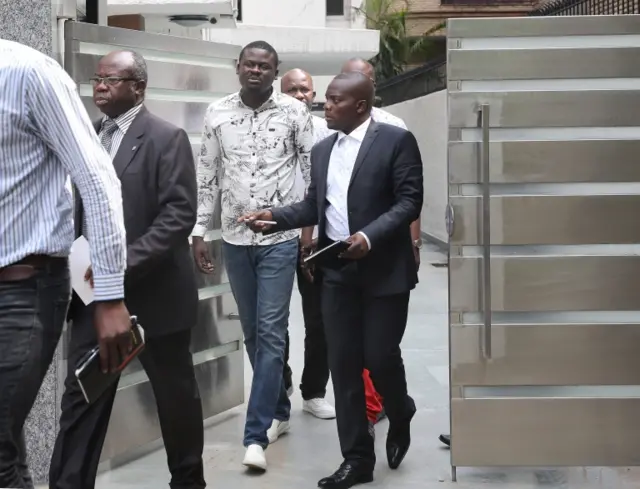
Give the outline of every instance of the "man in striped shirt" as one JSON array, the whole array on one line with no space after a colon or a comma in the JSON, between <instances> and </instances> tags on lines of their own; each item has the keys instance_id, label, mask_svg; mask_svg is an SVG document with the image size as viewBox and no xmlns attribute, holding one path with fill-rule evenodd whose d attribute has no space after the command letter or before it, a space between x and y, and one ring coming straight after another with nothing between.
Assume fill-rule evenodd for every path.
<instances>
[{"instance_id":1,"label":"man in striped shirt","mask_svg":"<svg viewBox=\"0 0 640 489\"><path fill-rule=\"evenodd\" d=\"M27 467L22 428L50 364L62 331L70 297L70 280L67 260L74 237L72 214L72 195L66 184L68 175L79 191L86 210L88 231L91 236L91 256L96 307L95 320L103 368L114 369L130 348L130 316L124 304L125 236L120 186L111 162L101 145L78 95L76 85L54 60L28 47L6 40L0 40L0 202L0 487L33 488L33 483Z\"/></svg>"}]
</instances>

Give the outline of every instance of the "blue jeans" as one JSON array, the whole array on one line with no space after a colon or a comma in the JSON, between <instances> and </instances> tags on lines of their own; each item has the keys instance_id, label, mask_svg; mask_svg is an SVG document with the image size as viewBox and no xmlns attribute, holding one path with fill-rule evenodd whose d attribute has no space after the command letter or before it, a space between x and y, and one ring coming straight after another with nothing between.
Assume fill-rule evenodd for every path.
<instances>
[{"instance_id":1,"label":"blue jeans","mask_svg":"<svg viewBox=\"0 0 640 489\"><path fill-rule=\"evenodd\" d=\"M237 304L243 331L246 350L253 369L253 376L245 427L243 446L257 444L266 449L269 443L266 433L273 420L285 421L289 419L291 406L283 382L285 341L288 325L289 309L298 255L298 240L294 239L279 244L262 246L238 246L223 242L224 259L232 291Z\"/></svg>"},{"instance_id":2,"label":"blue jeans","mask_svg":"<svg viewBox=\"0 0 640 489\"><path fill-rule=\"evenodd\" d=\"M71 293L69 274L66 259L49 262L44 268L36 271L32 277L15 281L0 281L0 488L33 488L33 482L27 466L23 434L24 423L35 401L41 384L52 360L63 328Z\"/></svg>"}]
</instances>

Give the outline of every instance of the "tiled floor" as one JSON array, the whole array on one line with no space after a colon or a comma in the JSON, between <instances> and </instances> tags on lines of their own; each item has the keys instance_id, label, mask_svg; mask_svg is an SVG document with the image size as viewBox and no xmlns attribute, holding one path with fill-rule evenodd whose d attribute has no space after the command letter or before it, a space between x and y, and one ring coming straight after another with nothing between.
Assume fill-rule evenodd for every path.
<instances>
[{"instance_id":1,"label":"tiled floor","mask_svg":"<svg viewBox=\"0 0 640 489\"><path fill-rule=\"evenodd\" d=\"M446 257L433 249L427 249L422 253L421 282L412 296L408 326L403 349L409 385L419 410L412 427L413 445L401 468L393 473L386 465L384 451L386 421L379 423L377 440L378 464L374 482L363 487L371 488L418 489L452 488L465 489L531 489L535 488L558 489L617 489L640 488L640 471L636 469L611 469L607 468L532 470L528 469L458 469L458 484L450 481L449 452L441 447L437 439L438 434L448 430L447 307L447 270L430 264L446 262ZM247 475L241 465L244 450L241 443L245 410L241 407L218 416L206 431L205 461L206 477L209 487L227 489L302 489L316 487L317 480L333 471L341 461L334 421L318 420L302 412L299 391L293 395L292 431L268 449L269 470L264 476ZM164 452L162 450L99 476L98 489L159 489L167 486L168 476ZM290 324L292 365L298 382L302 368L304 332L298 293L293 297ZM250 386L250 369L246 368L246 388Z\"/></svg>"}]
</instances>

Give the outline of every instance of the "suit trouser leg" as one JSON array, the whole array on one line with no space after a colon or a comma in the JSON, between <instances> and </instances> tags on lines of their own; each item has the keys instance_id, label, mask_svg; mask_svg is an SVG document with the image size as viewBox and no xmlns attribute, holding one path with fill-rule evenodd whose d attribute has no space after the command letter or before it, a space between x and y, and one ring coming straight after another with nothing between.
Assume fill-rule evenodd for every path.
<instances>
[{"instance_id":1,"label":"suit trouser leg","mask_svg":"<svg viewBox=\"0 0 640 489\"><path fill-rule=\"evenodd\" d=\"M299 263L297 273L298 288L301 295L305 330L304 351L304 366L300 388L303 399L307 400L325 397L327 384L329 379L329 370L327 346L322 315L322 284L317 281L309 283L302 270Z\"/></svg>"},{"instance_id":2,"label":"suit trouser leg","mask_svg":"<svg viewBox=\"0 0 640 489\"><path fill-rule=\"evenodd\" d=\"M322 307L328 352L329 363L334 390L338 433L342 454L345 460L367 465L372 468L375 464L374 441L369 435L362 373L364 368L364 337L362 295L357 286L341 283L333 278L340 277L340 272L326 272L323 280Z\"/></svg>"},{"instance_id":3,"label":"suit trouser leg","mask_svg":"<svg viewBox=\"0 0 640 489\"><path fill-rule=\"evenodd\" d=\"M191 330L185 330L173 334L148 338L145 349L140 356L140 360L147 374L155 396L161 430L166 451L168 465L171 475L170 488L175 489L200 489L206 487L203 472L203 462L202 458L204 441L203 414L201 399L196 379L190 350Z\"/></svg>"},{"instance_id":4,"label":"suit trouser leg","mask_svg":"<svg viewBox=\"0 0 640 489\"><path fill-rule=\"evenodd\" d=\"M412 402L408 396L405 371L400 346L406 327L409 299L409 292L401 294L377 297L364 297L364 303L363 322L365 326L364 337L364 361L376 389L382 395L386 413L391 423L404 420L414 407Z\"/></svg>"},{"instance_id":5,"label":"suit trouser leg","mask_svg":"<svg viewBox=\"0 0 640 489\"><path fill-rule=\"evenodd\" d=\"M94 306L85 307L77 307L74 311L74 319L70 328L71 335L67 365L67 375L61 403L61 412L59 432L55 444L50 467L49 489L94 489L100 459L117 390L117 382L91 404L86 403L74 373L78 361L96 345L97 340L94 328Z\"/></svg>"}]
</instances>

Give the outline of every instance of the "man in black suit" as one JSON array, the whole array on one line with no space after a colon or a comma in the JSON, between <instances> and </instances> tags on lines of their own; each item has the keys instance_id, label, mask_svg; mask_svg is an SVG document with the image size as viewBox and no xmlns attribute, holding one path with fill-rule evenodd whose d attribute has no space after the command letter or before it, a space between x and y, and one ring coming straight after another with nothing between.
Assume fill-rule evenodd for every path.
<instances>
[{"instance_id":1,"label":"man in black suit","mask_svg":"<svg viewBox=\"0 0 640 489\"><path fill-rule=\"evenodd\" d=\"M203 430L202 407L190 351L191 330L196 324L198 297L195 271L191 258L188 238L196 222L197 192L194 159L187 133L149 113L143 104L147 78L146 63L139 54L128 51L110 53L102 59L92 80L94 87L94 102L105 115L96 125L100 139L110 155L121 182L127 243L127 267L125 277L125 301L131 314L136 315L146 334L146 349L138 356L153 388L171 476L170 488L175 489L200 489L206 486L203 475ZM60 431L55 445L50 472L50 489L94 489L98 465L117 388L116 384L92 404L86 404L74 374L77 361L96 344L93 322L93 304L85 306L75 294L69 311L72 323L67 376L61 407ZM82 206L76 203L76 227L78 235L83 229ZM86 278L91 281L90 269Z\"/></svg>"},{"instance_id":2,"label":"man in black suit","mask_svg":"<svg viewBox=\"0 0 640 489\"><path fill-rule=\"evenodd\" d=\"M241 217L255 232L270 232L319 225L319 250L335 241L347 241L350 247L333 262L322 267L322 309L336 401L338 431L344 462L334 474L319 481L319 487L343 489L372 480L375 461L373 438L369 435L362 378L363 367L369 369L376 389L382 394L390 424L386 446L389 466L394 469L399 466L408 450L410 442L410 422L416 411L415 403L408 395L400 345L406 326L410 292L417 284L417 274L409 226L420 214L423 198L422 161L415 137L406 130L372 121L370 114L374 96L374 88L370 79L361 73L346 73L335 77L326 92L325 115L329 128L339 132L314 146L312 153L312 176L306 199L288 207L260 211ZM274 226L263 221L275 221Z\"/></svg>"}]
</instances>

